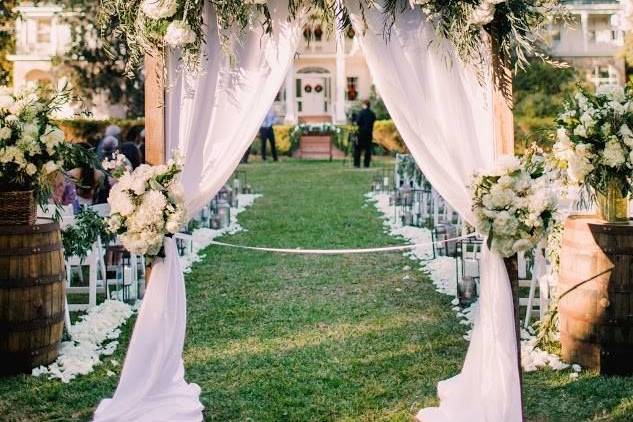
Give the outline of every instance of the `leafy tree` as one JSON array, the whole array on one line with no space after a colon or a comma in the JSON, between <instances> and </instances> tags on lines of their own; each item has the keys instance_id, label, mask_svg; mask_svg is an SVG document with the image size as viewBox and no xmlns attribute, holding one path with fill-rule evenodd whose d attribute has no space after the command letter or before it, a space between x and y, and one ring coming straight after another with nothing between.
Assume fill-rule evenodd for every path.
<instances>
[{"instance_id":1,"label":"leafy tree","mask_svg":"<svg viewBox=\"0 0 633 422\"><path fill-rule=\"evenodd\" d=\"M520 153L527 146L536 143L546 149L550 148L554 142L553 132L555 125L555 118L561 109L565 98L573 92L576 86L581 80L577 71L572 68L558 68L539 60L535 60L531 65L517 74L513 79L514 111L515 143L515 150Z\"/></svg>"},{"instance_id":2,"label":"leafy tree","mask_svg":"<svg viewBox=\"0 0 633 422\"><path fill-rule=\"evenodd\" d=\"M96 20L99 12L100 2L92 0L60 0L64 9L63 20L71 27L71 42L69 50L62 56L56 58L55 63L60 66L59 72L68 74L76 95L89 103L96 93L105 93L109 101L114 104L121 104L125 106L129 117L135 117L142 116L144 112L144 85L141 71L137 70L131 77L127 77L125 68L128 57L124 43L119 39L111 40L107 45L101 39Z\"/></svg>"},{"instance_id":3,"label":"leafy tree","mask_svg":"<svg viewBox=\"0 0 633 422\"><path fill-rule=\"evenodd\" d=\"M17 17L17 13L14 10L20 0L2 0L0 3L0 86L8 85L11 83L12 69L12 63L7 59L7 55L13 53L15 48L15 21Z\"/></svg>"}]
</instances>

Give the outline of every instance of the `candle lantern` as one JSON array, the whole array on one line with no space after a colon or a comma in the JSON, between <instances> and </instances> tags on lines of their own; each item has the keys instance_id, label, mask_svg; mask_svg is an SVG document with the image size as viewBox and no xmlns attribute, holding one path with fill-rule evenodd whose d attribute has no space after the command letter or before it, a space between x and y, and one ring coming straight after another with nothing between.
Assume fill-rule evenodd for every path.
<instances>
[{"instance_id":1,"label":"candle lantern","mask_svg":"<svg viewBox=\"0 0 633 422\"><path fill-rule=\"evenodd\" d=\"M457 297L461 306L467 306L473 303L477 298L477 285L476 278L472 276L465 276L458 278L457 287Z\"/></svg>"},{"instance_id":2,"label":"candle lantern","mask_svg":"<svg viewBox=\"0 0 633 422\"><path fill-rule=\"evenodd\" d=\"M401 201L400 214L401 221L402 225L407 226L414 226L414 213L413 206L414 202L412 198L413 198L413 192L407 192L406 195L408 196L403 196L403 200Z\"/></svg>"},{"instance_id":3,"label":"candle lantern","mask_svg":"<svg viewBox=\"0 0 633 422\"><path fill-rule=\"evenodd\" d=\"M234 172L232 186L234 191L238 193L240 192L243 185L243 171L239 171Z\"/></svg>"},{"instance_id":4,"label":"candle lantern","mask_svg":"<svg viewBox=\"0 0 633 422\"><path fill-rule=\"evenodd\" d=\"M180 238L176 238L176 244L179 256L181 256L181 257L185 255L186 248L186 244L184 239Z\"/></svg>"},{"instance_id":5,"label":"candle lantern","mask_svg":"<svg viewBox=\"0 0 633 422\"><path fill-rule=\"evenodd\" d=\"M400 189L401 200L401 204L405 206L411 206L413 202L413 195L412 191L411 186L410 186L406 184Z\"/></svg>"},{"instance_id":6,"label":"candle lantern","mask_svg":"<svg viewBox=\"0 0 633 422\"><path fill-rule=\"evenodd\" d=\"M209 207L210 215L217 214L218 204L218 195L216 194L211 201L210 200Z\"/></svg>"},{"instance_id":7,"label":"candle lantern","mask_svg":"<svg viewBox=\"0 0 633 422\"><path fill-rule=\"evenodd\" d=\"M210 220L211 214L210 206L206 204L202 209L200 213L200 223L202 227L209 227Z\"/></svg>"},{"instance_id":8,"label":"candle lantern","mask_svg":"<svg viewBox=\"0 0 633 422\"><path fill-rule=\"evenodd\" d=\"M230 208L230 204L226 201L222 199L218 201L218 214L219 218L220 228L224 228L230 226L230 215L231 211Z\"/></svg>"},{"instance_id":9,"label":"candle lantern","mask_svg":"<svg viewBox=\"0 0 633 422\"><path fill-rule=\"evenodd\" d=\"M220 216L217 214L213 214L210 219L209 223L209 227L214 230L217 230L221 228L220 221Z\"/></svg>"},{"instance_id":10,"label":"candle lantern","mask_svg":"<svg viewBox=\"0 0 633 422\"><path fill-rule=\"evenodd\" d=\"M130 302L136 299L137 294L136 290L132 296L131 293L131 288L135 279L134 274L135 268L133 268L130 255L126 250L117 257L118 262L116 268L116 276L114 298L126 302ZM111 297L112 293L110 293Z\"/></svg>"},{"instance_id":11,"label":"candle lantern","mask_svg":"<svg viewBox=\"0 0 633 422\"><path fill-rule=\"evenodd\" d=\"M382 188L383 191L388 191L390 187L390 174L391 170L385 167L382 170L381 178Z\"/></svg>"},{"instance_id":12,"label":"candle lantern","mask_svg":"<svg viewBox=\"0 0 633 422\"><path fill-rule=\"evenodd\" d=\"M225 185L218 191L217 198L218 201L224 201L229 202L231 192L229 187Z\"/></svg>"}]
</instances>

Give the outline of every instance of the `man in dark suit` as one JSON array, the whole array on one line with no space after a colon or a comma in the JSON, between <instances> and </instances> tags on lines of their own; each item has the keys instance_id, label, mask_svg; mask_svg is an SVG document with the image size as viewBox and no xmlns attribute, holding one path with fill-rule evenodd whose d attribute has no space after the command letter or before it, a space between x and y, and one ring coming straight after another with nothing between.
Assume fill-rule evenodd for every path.
<instances>
[{"instance_id":1,"label":"man in dark suit","mask_svg":"<svg viewBox=\"0 0 633 422\"><path fill-rule=\"evenodd\" d=\"M360 168L361 153L364 151L364 167L366 168L370 167L372 150L373 132L373 128L376 117L375 113L371 110L369 101L366 99L363 103L363 109L358 114L354 122L358 125L357 142L354 151L354 165L356 168Z\"/></svg>"}]
</instances>

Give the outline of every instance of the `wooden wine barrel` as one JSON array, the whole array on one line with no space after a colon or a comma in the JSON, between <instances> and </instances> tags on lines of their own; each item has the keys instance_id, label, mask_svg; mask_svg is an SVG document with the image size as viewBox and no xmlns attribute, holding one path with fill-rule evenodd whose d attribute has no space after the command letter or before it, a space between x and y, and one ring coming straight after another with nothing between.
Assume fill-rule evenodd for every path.
<instances>
[{"instance_id":1,"label":"wooden wine barrel","mask_svg":"<svg viewBox=\"0 0 633 422\"><path fill-rule=\"evenodd\" d=\"M32 368L53 362L57 357L63 330L65 306L65 288L64 265L59 224L39 221L35 226L0 226L0 374L5 375L23 372L30 372Z\"/></svg>"},{"instance_id":2,"label":"wooden wine barrel","mask_svg":"<svg viewBox=\"0 0 633 422\"><path fill-rule=\"evenodd\" d=\"M559 287L559 308L562 354L564 360L578 363L586 367L598 370L601 374L614 375L633 374L633 224L607 224L591 216L573 216L566 220L563 241Z\"/></svg>"}]
</instances>

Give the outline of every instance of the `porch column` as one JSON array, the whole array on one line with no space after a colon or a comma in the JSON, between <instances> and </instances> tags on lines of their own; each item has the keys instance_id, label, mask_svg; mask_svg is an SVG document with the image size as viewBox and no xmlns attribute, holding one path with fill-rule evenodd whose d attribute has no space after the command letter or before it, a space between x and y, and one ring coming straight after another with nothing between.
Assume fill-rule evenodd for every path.
<instances>
[{"instance_id":1,"label":"porch column","mask_svg":"<svg viewBox=\"0 0 633 422\"><path fill-rule=\"evenodd\" d=\"M345 96L346 84L345 61L345 36L343 32L340 28L336 28L336 76L334 102L335 123L345 123L347 119L345 112Z\"/></svg>"},{"instance_id":2,"label":"porch column","mask_svg":"<svg viewBox=\"0 0 633 422\"><path fill-rule=\"evenodd\" d=\"M589 37L588 31L588 12L583 10L580 14L581 24L581 29L583 40L583 51L587 52L588 46L588 35Z\"/></svg>"},{"instance_id":3,"label":"porch column","mask_svg":"<svg viewBox=\"0 0 633 422\"><path fill-rule=\"evenodd\" d=\"M285 82L285 121L288 123L293 123L293 124L297 122L296 109L295 76L294 64L292 64L287 74Z\"/></svg>"}]
</instances>

